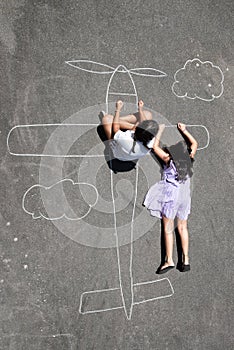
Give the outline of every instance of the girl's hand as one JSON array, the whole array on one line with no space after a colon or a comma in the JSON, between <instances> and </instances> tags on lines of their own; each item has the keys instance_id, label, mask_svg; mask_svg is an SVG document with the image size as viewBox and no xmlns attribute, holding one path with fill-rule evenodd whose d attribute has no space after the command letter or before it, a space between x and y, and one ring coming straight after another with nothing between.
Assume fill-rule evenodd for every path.
<instances>
[{"instance_id":1,"label":"girl's hand","mask_svg":"<svg viewBox=\"0 0 234 350\"><path fill-rule=\"evenodd\" d=\"M178 123L177 126L180 131L184 132L186 129L186 125L182 123Z\"/></svg>"},{"instance_id":2,"label":"girl's hand","mask_svg":"<svg viewBox=\"0 0 234 350\"><path fill-rule=\"evenodd\" d=\"M190 158L194 159L194 152L190 152L190 155L189 153Z\"/></svg>"},{"instance_id":3,"label":"girl's hand","mask_svg":"<svg viewBox=\"0 0 234 350\"><path fill-rule=\"evenodd\" d=\"M144 104L145 103L141 100L138 101L138 106L139 108L143 108Z\"/></svg>"},{"instance_id":4,"label":"girl's hand","mask_svg":"<svg viewBox=\"0 0 234 350\"><path fill-rule=\"evenodd\" d=\"M165 128L165 124L160 124L159 127L159 131L162 133L163 132Z\"/></svg>"},{"instance_id":5,"label":"girl's hand","mask_svg":"<svg viewBox=\"0 0 234 350\"><path fill-rule=\"evenodd\" d=\"M120 111L122 109L123 105L123 101L122 100L118 100L116 103L116 110Z\"/></svg>"}]
</instances>

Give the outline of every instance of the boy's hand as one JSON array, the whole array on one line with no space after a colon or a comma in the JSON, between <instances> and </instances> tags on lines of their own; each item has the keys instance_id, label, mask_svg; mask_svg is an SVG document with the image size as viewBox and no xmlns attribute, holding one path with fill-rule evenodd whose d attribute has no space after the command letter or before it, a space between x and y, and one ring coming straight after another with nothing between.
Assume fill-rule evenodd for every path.
<instances>
[{"instance_id":1,"label":"boy's hand","mask_svg":"<svg viewBox=\"0 0 234 350\"><path fill-rule=\"evenodd\" d=\"M120 111L123 106L123 101L122 100L118 100L116 103L116 110Z\"/></svg>"},{"instance_id":2,"label":"boy's hand","mask_svg":"<svg viewBox=\"0 0 234 350\"><path fill-rule=\"evenodd\" d=\"M139 122L135 122L137 123L133 124L132 130L135 131L137 127L139 124Z\"/></svg>"},{"instance_id":3,"label":"boy's hand","mask_svg":"<svg viewBox=\"0 0 234 350\"><path fill-rule=\"evenodd\" d=\"M138 106L139 108L143 108L144 104L145 103L141 100L138 101Z\"/></svg>"},{"instance_id":4,"label":"boy's hand","mask_svg":"<svg viewBox=\"0 0 234 350\"><path fill-rule=\"evenodd\" d=\"M186 129L186 125L182 123L178 123L177 126L180 131L184 132Z\"/></svg>"}]
</instances>

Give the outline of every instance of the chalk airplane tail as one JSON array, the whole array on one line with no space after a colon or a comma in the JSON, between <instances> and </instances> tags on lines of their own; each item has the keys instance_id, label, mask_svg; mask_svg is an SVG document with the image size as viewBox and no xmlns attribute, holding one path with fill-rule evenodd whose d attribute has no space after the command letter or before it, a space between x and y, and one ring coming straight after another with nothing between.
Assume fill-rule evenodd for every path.
<instances>
[{"instance_id":1,"label":"chalk airplane tail","mask_svg":"<svg viewBox=\"0 0 234 350\"><path fill-rule=\"evenodd\" d=\"M124 309L125 311L125 306L121 297L121 288L108 288L110 289L95 290L82 293L80 299L79 312L82 314L87 314L105 312L115 310ZM170 297L174 294L174 290L172 284L168 278L162 278L164 279L150 281L139 283L133 283L133 300L132 309L137 305L149 302L156 302L157 300L164 299ZM128 320L130 320L132 315L132 311L128 316Z\"/></svg>"}]
</instances>

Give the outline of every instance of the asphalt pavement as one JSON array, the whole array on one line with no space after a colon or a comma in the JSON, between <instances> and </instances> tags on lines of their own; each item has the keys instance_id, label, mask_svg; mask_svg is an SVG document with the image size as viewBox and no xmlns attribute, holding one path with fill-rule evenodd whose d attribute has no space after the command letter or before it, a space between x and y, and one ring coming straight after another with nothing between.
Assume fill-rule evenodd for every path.
<instances>
[{"instance_id":1,"label":"asphalt pavement","mask_svg":"<svg viewBox=\"0 0 234 350\"><path fill-rule=\"evenodd\" d=\"M0 152L1 156L0 267L0 350L22 350L216 350L233 348L233 169L233 83L234 79L233 36L234 3L230 0L165 1L45 0L2 0L0 5L1 95ZM118 163L116 172L110 169L108 148L98 116L101 110L113 112L114 102L119 96L125 103L123 114L136 112L136 97L144 100L146 109L151 111L155 120L168 126L163 142L167 144L175 142L180 138L174 124L184 122L197 137L200 148L196 156L192 186L192 209L189 217L190 253L191 271L184 273L174 269L163 276L155 275L162 257L161 221L151 217L141 203L149 186L160 179L160 165L151 154L127 169ZM178 256L175 241L174 259L177 264Z\"/></svg>"}]
</instances>

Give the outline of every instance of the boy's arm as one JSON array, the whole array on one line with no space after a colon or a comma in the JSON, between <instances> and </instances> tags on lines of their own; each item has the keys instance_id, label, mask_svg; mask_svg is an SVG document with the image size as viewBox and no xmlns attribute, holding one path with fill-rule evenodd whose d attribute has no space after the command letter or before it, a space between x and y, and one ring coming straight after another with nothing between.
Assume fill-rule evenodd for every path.
<instances>
[{"instance_id":1,"label":"boy's arm","mask_svg":"<svg viewBox=\"0 0 234 350\"><path fill-rule=\"evenodd\" d=\"M181 123L178 123L178 128L182 133L189 141L191 145L190 146L191 151L190 153L190 157L193 158L194 158L194 156L197 150L198 146L198 144L195 138L190 134L186 128L186 125Z\"/></svg>"},{"instance_id":2,"label":"boy's arm","mask_svg":"<svg viewBox=\"0 0 234 350\"><path fill-rule=\"evenodd\" d=\"M160 147L159 146L160 139L165 128L165 124L161 124L160 126L159 124L159 129L157 134L155 138L155 143L154 141L153 149L157 156L163 160L166 164L170 159L170 155L167 153Z\"/></svg>"},{"instance_id":3,"label":"boy's arm","mask_svg":"<svg viewBox=\"0 0 234 350\"><path fill-rule=\"evenodd\" d=\"M113 128L113 132L114 134L117 133L120 129L120 111L123 105L123 102L120 100L119 99L116 103L116 108L114 116L112 128Z\"/></svg>"}]
</instances>

